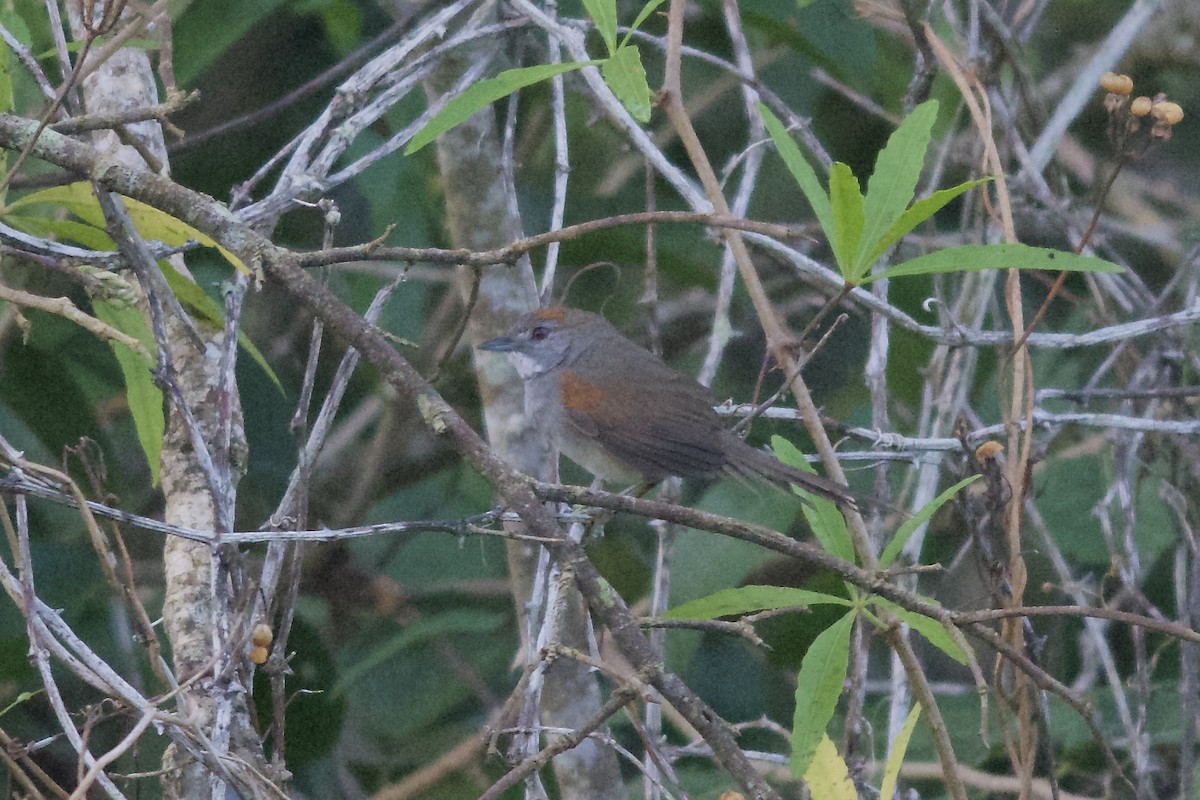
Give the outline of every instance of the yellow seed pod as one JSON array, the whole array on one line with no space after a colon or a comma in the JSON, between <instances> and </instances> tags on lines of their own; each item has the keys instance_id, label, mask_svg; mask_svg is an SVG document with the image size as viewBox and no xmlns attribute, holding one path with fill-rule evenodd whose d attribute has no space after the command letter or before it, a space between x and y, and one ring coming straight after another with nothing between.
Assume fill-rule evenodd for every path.
<instances>
[{"instance_id":1,"label":"yellow seed pod","mask_svg":"<svg viewBox=\"0 0 1200 800\"><path fill-rule=\"evenodd\" d=\"M1184 113L1180 105L1176 103L1168 101L1153 103L1150 112L1157 121L1169 126L1173 126L1183 119Z\"/></svg>"},{"instance_id":2,"label":"yellow seed pod","mask_svg":"<svg viewBox=\"0 0 1200 800\"><path fill-rule=\"evenodd\" d=\"M273 640L273 633L269 625L260 622L253 630L252 638L253 644L257 647L261 647L265 648L271 644Z\"/></svg>"},{"instance_id":3,"label":"yellow seed pod","mask_svg":"<svg viewBox=\"0 0 1200 800\"><path fill-rule=\"evenodd\" d=\"M1133 81L1129 76L1122 74L1118 74L1111 72L1105 72L1100 79L1100 86L1105 90L1112 93L1122 95L1127 95L1131 94L1133 87Z\"/></svg>"},{"instance_id":4,"label":"yellow seed pod","mask_svg":"<svg viewBox=\"0 0 1200 800\"><path fill-rule=\"evenodd\" d=\"M250 661L256 665L261 665L265 664L269 657L269 653L266 647L260 646L256 646L251 649L249 656Z\"/></svg>"},{"instance_id":5,"label":"yellow seed pod","mask_svg":"<svg viewBox=\"0 0 1200 800\"><path fill-rule=\"evenodd\" d=\"M1153 104L1151 98L1144 96L1139 96L1133 100L1130 106L1130 113L1135 116L1143 117L1150 113Z\"/></svg>"},{"instance_id":6,"label":"yellow seed pod","mask_svg":"<svg viewBox=\"0 0 1200 800\"><path fill-rule=\"evenodd\" d=\"M1000 453L1004 450L1003 444L993 441L987 441L982 444L976 449L975 454L977 461L981 463L994 459Z\"/></svg>"}]
</instances>

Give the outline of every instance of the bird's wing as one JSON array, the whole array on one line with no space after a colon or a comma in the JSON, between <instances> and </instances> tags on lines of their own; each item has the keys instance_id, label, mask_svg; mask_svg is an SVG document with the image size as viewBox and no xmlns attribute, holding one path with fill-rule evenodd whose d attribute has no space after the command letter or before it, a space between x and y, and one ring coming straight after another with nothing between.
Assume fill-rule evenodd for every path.
<instances>
[{"instance_id":1,"label":"bird's wing","mask_svg":"<svg viewBox=\"0 0 1200 800\"><path fill-rule=\"evenodd\" d=\"M640 359L638 375L650 374L651 380L639 379L636 386L624 377L625 369L606 370L587 365L587 379L578 371L567 367L559 378L566 422L576 435L593 441L619 461L653 481L671 475L686 477L712 477L724 467L726 457L722 441L723 428L713 410L711 397L703 387L657 360Z\"/></svg>"}]
</instances>

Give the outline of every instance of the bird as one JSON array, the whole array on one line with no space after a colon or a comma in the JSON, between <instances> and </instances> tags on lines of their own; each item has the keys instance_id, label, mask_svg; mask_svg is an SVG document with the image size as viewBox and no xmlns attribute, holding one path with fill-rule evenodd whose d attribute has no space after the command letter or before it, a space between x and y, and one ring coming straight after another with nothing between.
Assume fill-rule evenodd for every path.
<instances>
[{"instance_id":1,"label":"bird","mask_svg":"<svg viewBox=\"0 0 1200 800\"><path fill-rule=\"evenodd\" d=\"M480 350L507 354L524 386L524 407L527 417L547 427L556 449L603 481L654 484L668 477L711 479L727 474L762 480L784 488L793 484L844 507L855 507L857 497L838 482L785 465L766 451L750 446L721 423L711 391L622 334L602 316L585 310L561 307L542 307L519 317L503 335L477 345Z\"/></svg>"}]
</instances>

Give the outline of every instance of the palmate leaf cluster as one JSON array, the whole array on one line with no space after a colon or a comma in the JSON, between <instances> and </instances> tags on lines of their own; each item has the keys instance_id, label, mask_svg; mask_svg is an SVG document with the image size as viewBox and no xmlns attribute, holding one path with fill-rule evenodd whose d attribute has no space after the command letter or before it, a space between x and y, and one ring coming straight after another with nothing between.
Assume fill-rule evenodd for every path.
<instances>
[{"instance_id":1,"label":"palmate leaf cluster","mask_svg":"<svg viewBox=\"0 0 1200 800\"><path fill-rule=\"evenodd\" d=\"M967 181L913 202L937 116L938 102L930 99L917 107L898 127L879 154L864 197L859 180L847 164L835 161L830 170L827 192L780 120L761 102L758 109L777 149L812 209L833 251L835 262L847 285L862 285L878 279L988 269L1020 269L1109 272L1120 272L1120 267L1100 259L1047 248L1033 247L1018 243L947 247L873 273L870 268L905 236L965 192L988 183L989 177Z\"/></svg>"},{"instance_id":2,"label":"palmate leaf cluster","mask_svg":"<svg viewBox=\"0 0 1200 800\"><path fill-rule=\"evenodd\" d=\"M950 632L937 620L901 608L882 598L867 595L848 583L842 595L795 588L755 585L726 589L675 607L665 615L669 618L717 619L723 617L740 617L765 611L785 609L801 610L826 604L848 608L846 613L815 637L805 655L797 676L792 731L791 771L796 778L805 777L826 735L826 730L834 715L847 675L852 626L859 617L882 629L887 627L876 615L880 608L902 620L953 660L965 665L968 659L961 635ZM858 561L843 517L834 503L795 486L795 491L804 498L803 512L816 539L826 551L852 563ZM973 475L955 484L901 524L878 558L878 568L884 571L891 566L910 536L960 491L979 478ZM777 457L788 464L811 472L807 459L786 440L776 436L773 444Z\"/></svg>"}]
</instances>

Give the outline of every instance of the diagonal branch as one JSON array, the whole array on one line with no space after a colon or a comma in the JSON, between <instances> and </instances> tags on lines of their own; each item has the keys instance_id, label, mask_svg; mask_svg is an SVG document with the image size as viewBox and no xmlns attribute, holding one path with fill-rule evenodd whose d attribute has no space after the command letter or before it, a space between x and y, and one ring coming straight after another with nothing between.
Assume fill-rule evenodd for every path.
<instances>
[{"instance_id":1,"label":"diagonal branch","mask_svg":"<svg viewBox=\"0 0 1200 800\"><path fill-rule=\"evenodd\" d=\"M47 130L36 136L37 122L10 115L0 115L0 147L18 150L26 146L33 156L89 178L100 186L159 208L208 234L272 280L359 351L403 397L413 402L431 429L450 438L455 448L493 485L504 502L522 518L531 534L546 539L550 550L564 570L573 570L577 585L593 614L607 626L616 644L636 668L647 670L647 680L696 728L713 749L718 761L751 796L763 798L779 797L738 746L731 728L677 676L663 667L624 600L604 581L581 545L563 535L553 515L534 492L530 480L503 461L392 345L383 332L367 324L355 311L297 265L293 255L235 219L226 207L163 176L122 165L84 144Z\"/></svg>"}]
</instances>

